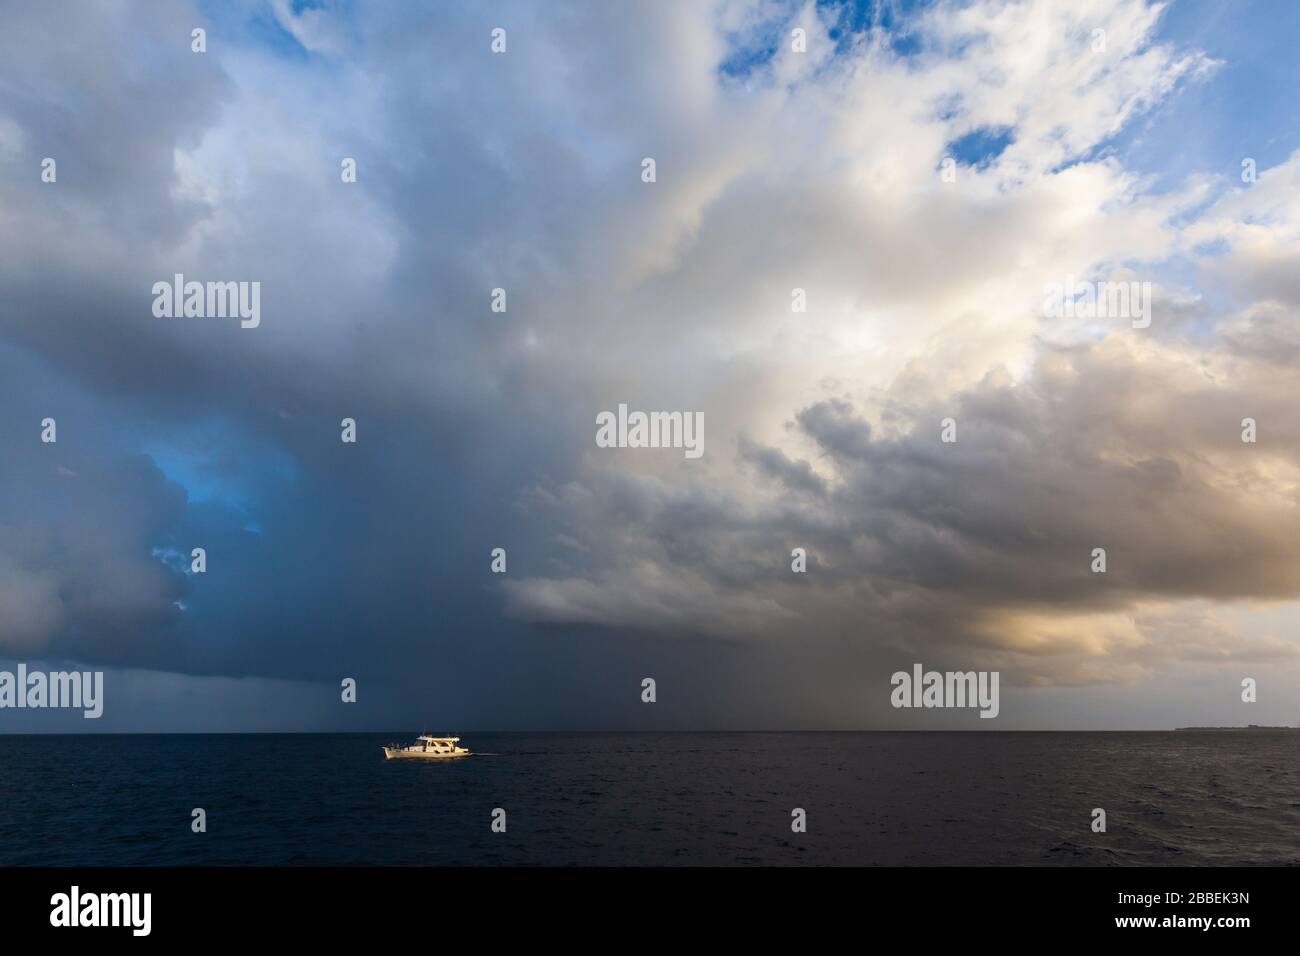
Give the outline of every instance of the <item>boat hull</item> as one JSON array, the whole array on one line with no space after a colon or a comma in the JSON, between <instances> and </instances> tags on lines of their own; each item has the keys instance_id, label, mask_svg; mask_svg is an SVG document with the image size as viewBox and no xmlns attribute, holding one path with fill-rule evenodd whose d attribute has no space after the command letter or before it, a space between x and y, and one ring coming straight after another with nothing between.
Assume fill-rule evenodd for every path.
<instances>
[{"instance_id":1,"label":"boat hull","mask_svg":"<svg viewBox=\"0 0 1300 956\"><path fill-rule=\"evenodd\" d=\"M408 759L419 760L449 760L462 758L470 756L471 752L467 751L451 753L440 753L425 751L409 751L384 747L385 759L394 760Z\"/></svg>"}]
</instances>

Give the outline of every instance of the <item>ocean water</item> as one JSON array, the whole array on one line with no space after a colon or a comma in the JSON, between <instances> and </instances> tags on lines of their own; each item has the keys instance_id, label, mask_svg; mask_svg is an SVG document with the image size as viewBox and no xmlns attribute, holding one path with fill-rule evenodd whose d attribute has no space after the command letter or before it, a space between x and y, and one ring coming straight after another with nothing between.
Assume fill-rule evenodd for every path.
<instances>
[{"instance_id":1,"label":"ocean water","mask_svg":"<svg viewBox=\"0 0 1300 956\"><path fill-rule=\"evenodd\" d=\"M450 762L385 761L379 746L414 734L74 736L0 736L0 865L985 865L1300 864L1300 733L1240 731L1196 733L933 733L465 734L462 744L486 754ZM1107 810L1108 833L1090 830L1092 808ZM191 809L207 811L207 833L191 833ZM491 832L491 814L497 806L507 811L505 834ZM807 833L791 832L791 809L807 812Z\"/></svg>"}]
</instances>

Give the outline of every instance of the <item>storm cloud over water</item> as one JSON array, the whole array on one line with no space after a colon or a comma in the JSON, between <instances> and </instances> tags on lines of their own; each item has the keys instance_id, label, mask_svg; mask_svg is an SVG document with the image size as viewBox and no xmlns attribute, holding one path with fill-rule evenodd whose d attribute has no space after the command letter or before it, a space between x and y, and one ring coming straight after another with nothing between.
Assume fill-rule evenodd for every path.
<instances>
[{"instance_id":1,"label":"storm cloud over water","mask_svg":"<svg viewBox=\"0 0 1300 956\"><path fill-rule=\"evenodd\" d=\"M1300 131L1278 88L1295 89L1294 10L1267 32L1193 2L794 4L772 2L413 5L272 3L10 7L0 48L0 660L65 661L110 672L103 729L352 729L418 724L521 729L969 726L971 714L899 714L888 706L889 673L912 664L1002 671L1002 725L1016 728L1291 722L1300 679L1300 416L1294 400L1300 341ZM619 406L702 414L706 452L596 446L596 415ZM261 321L154 315L152 286L180 274L199 282L260 282ZM1150 282L1150 327L1116 316L1045 315L1044 287L1066 280ZM1256 709L1242 710L1240 679L1268 677ZM357 705L338 702L342 678L358 680ZM639 700L644 676L659 684L653 708ZM507 551L507 573L491 572L492 549ZM191 52L193 28L206 29L206 53Z\"/></svg>"}]
</instances>

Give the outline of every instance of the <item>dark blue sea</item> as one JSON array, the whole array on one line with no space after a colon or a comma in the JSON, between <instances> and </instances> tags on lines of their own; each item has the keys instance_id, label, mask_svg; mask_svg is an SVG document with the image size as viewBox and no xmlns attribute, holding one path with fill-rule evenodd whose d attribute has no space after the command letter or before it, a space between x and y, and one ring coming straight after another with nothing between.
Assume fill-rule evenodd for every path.
<instances>
[{"instance_id":1,"label":"dark blue sea","mask_svg":"<svg viewBox=\"0 0 1300 956\"><path fill-rule=\"evenodd\" d=\"M1133 733L901 733L463 734L475 756L454 762L385 761L380 746L413 734L0 736L0 865L943 865L1300 865L1300 732L1237 731ZM191 809L206 809L207 833L191 832ZM1095 806L1107 811L1107 833L1089 829ZM807 813L807 833L790 831L794 807ZM492 810L506 810L506 833L491 832Z\"/></svg>"}]
</instances>

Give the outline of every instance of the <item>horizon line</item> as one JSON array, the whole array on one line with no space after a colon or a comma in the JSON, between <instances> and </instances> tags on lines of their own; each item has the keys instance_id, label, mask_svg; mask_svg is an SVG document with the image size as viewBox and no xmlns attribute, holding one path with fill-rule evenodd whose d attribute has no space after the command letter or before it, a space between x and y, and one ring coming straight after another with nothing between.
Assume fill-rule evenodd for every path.
<instances>
[{"instance_id":1,"label":"horizon line","mask_svg":"<svg viewBox=\"0 0 1300 956\"><path fill-rule=\"evenodd\" d=\"M1300 726L1270 725L1235 725L1231 726L1192 726L1169 728L1082 729L1078 728L1002 729L837 729L793 730L789 729L703 730L514 730L508 729L455 731L461 735L486 734L644 735L697 734L857 734L880 733L952 734L1077 733L1157 733L1246 731L1251 730L1300 731ZM0 737L69 736L240 736L332 735L367 736L408 733L412 731L374 730L288 730L138 731L98 731L36 730L32 731L0 731Z\"/></svg>"}]
</instances>

